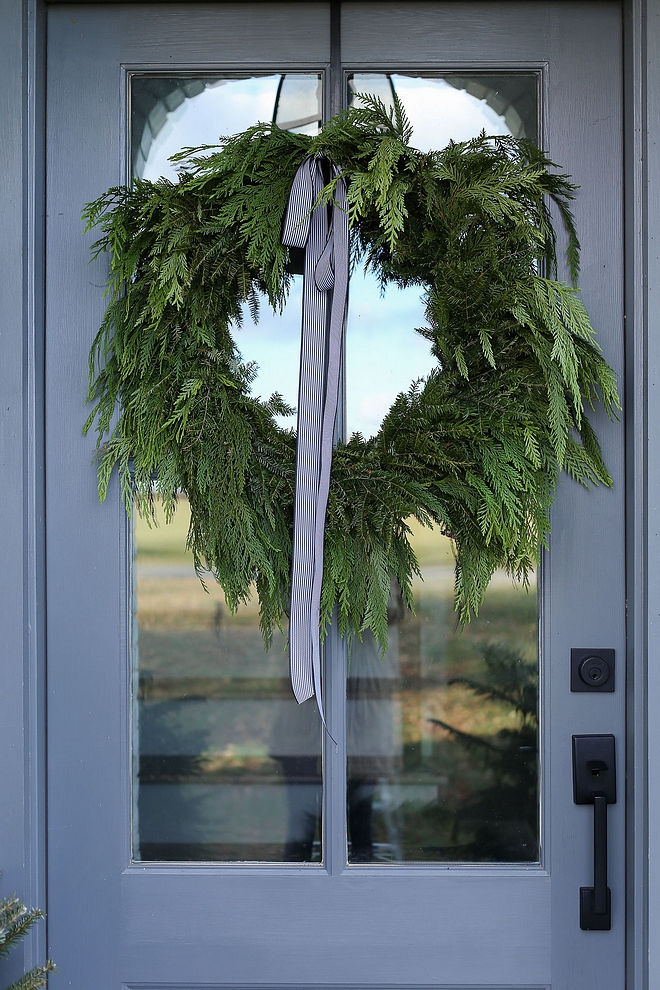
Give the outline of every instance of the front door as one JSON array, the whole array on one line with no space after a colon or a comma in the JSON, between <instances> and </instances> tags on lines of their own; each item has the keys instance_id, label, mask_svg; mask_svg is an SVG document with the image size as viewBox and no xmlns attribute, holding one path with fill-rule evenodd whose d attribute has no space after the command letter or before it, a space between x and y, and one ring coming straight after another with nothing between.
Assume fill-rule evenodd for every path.
<instances>
[{"instance_id":1,"label":"front door","mask_svg":"<svg viewBox=\"0 0 660 990\"><path fill-rule=\"evenodd\" d=\"M71 988L406 987L620 990L624 983L624 749L625 629L623 424L592 413L615 487L588 491L563 478L553 510L551 548L529 593L496 574L479 621L459 636L451 611L451 550L438 534L413 533L425 579L416 589L417 615L405 615L392 590L389 651L381 662L367 636L349 658L332 632L326 649L326 710L338 747L326 745L313 701L298 708L288 694L283 640L264 651L251 607L231 616L216 589L200 590L184 548L187 508L183 500L172 525L151 529L126 517L116 482L103 506L98 503L91 437L82 438L88 350L103 313L107 261L88 262L91 239L80 236L83 205L134 175L168 175L167 155L266 119L310 133L334 110L371 91L387 102L397 92L412 121L416 146L435 147L485 131L530 137L579 184L575 208L583 249L582 292L607 360L621 373L623 321L621 9L616 2L287 3L51 5L48 26L47 447L49 951ZM432 366L424 340L412 331L425 319L417 292L380 292L358 272L352 278L340 429L372 433L394 396ZM607 809L612 928L601 932L580 928L580 887L593 885L593 809L573 802L572 736L595 733L615 735L620 779L617 803ZM295 405L299 287L295 284L284 316L236 331L243 356L261 365L255 389L283 392ZM613 691L571 690L571 650L614 650Z\"/></svg>"}]
</instances>

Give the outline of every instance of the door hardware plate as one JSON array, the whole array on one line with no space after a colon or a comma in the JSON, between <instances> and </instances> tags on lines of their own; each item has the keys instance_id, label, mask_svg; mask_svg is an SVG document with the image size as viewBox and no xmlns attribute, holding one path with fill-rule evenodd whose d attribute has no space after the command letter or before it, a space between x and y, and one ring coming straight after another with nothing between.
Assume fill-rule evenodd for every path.
<instances>
[{"instance_id":1,"label":"door hardware plate","mask_svg":"<svg viewBox=\"0 0 660 990\"><path fill-rule=\"evenodd\" d=\"M605 914L596 914L594 911L594 887L580 887L580 929L586 931L611 931L611 891L609 887L607 889L607 910Z\"/></svg>"},{"instance_id":2,"label":"door hardware plate","mask_svg":"<svg viewBox=\"0 0 660 990\"><path fill-rule=\"evenodd\" d=\"M573 735L573 775L574 803L579 804L592 804L594 815L593 851L594 855L594 887L580 887L580 929L587 931L609 931L611 927L611 892L607 884L607 806L616 802L616 781L615 736L610 734Z\"/></svg>"},{"instance_id":3,"label":"door hardware plate","mask_svg":"<svg viewBox=\"0 0 660 990\"><path fill-rule=\"evenodd\" d=\"M571 653L571 692L608 693L614 692L614 681L615 653L614 649L582 649L572 648Z\"/></svg>"},{"instance_id":4,"label":"door hardware plate","mask_svg":"<svg viewBox=\"0 0 660 990\"><path fill-rule=\"evenodd\" d=\"M593 804L593 793L605 794L608 804L616 803L615 737L610 734L596 735L573 735L573 771L574 803L579 804Z\"/></svg>"}]
</instances>

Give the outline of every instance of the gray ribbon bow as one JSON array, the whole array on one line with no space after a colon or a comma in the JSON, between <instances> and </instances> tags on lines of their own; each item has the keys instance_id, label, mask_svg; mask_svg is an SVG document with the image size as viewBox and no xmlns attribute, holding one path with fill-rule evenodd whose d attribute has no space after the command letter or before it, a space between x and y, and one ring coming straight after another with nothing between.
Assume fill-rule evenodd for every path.
<instances>
[{"instance_id":1,"label":"gray ribbon bow","mask_svg":"<svg viewBox=\"0 0 660 990\"><path fill-rule=\"evenodd\" d=\"M340 366L348 286L349 242L346 184L339 172L328 160L318 156L307 158L300 166L293 182L284 223L282 243L287 246L305 249L300 369L298 403L292 578L289 633L290 649L290 678L294 696L299 704L315 695L324 724L322 697L320 641L320 604L323 569L324 531L330 479L334 429L338 401ZM332 207L314 206L325 184L322 164L324 160L331 178L338 177ZM331 289L332 299L328 320L328 297Z\"/></svg>"}]
</instances>

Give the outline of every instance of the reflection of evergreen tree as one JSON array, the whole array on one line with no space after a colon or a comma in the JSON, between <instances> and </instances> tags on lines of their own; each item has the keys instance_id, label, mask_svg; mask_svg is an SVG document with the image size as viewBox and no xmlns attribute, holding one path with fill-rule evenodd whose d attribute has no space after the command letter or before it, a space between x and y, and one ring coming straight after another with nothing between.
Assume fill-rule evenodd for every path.
<instances>
[{"instance_id":1,"label":"reflection of evergreen tree","mask_svg":"<svg viewBox=\"0 0 660 990\"><path fill-rule=\"evenodd\" d=\"M147 700L150 684L149 678L141 675L139 723L140 738L139 785L140 859L145 860L204 860L213 858L203 845L179 841L179 833L200 817L200 798L178 785L194 782L203 771L203 754L209 736L205 726L198 727L182 707L184 696L155 701ZM156 827L153 810L146 797L144 785L170 784L167 805L167 821L164 827L170 841L151 841L150 837ZM163 823L157 822L158 834L163 835ZM201 707L205 700L196 699Z\"/></svg>"},{"instance_id":2,"label":"reflection of evergreen tree","mask_svg":"<svg viewBox=\"0 0 660 990\"><path fill-rule=\"evenodd\" d=\"M140 706L139 721L141 744L139 777L141 783L155 783L183 781L198 776L203 768L202 754L207 744L208 732L205 726L197 727L182 711L182 703L187 699L183 697L149 702ZM150 752L144 752L146 739ZM201 706L205 699L195 699Z\"/></svg>"},{"instance_id":3,"label":"reflection of evergreen tree","mask_svg":"<svg viewBox=\"0 0 660 990\"><path fill-rule=\"evenodd\" d=\"M538 708L537 665L524 660L515 650L503 645L491 644L483 649L484 672L482 681L466 677L452 678L447 684L461 684L486 700L509 706L517 713L520 722L515 729L503 729L492 740L460 730L439 719L428 720L447 731L467 752L476 765L488 772L489 785L466 797L454 814L452 838L460 845L461 860L484 861L534 861L538 855Z\"/></svg>"}]
</instances>

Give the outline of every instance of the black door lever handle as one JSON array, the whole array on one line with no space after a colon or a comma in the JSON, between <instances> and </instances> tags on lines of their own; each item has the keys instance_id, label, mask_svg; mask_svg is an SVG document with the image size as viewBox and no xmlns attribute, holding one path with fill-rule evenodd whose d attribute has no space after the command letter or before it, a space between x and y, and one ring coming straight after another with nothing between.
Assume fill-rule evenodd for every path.
<instances>
[{"instance_id":1,"label":"black door lever handle","mask_svg":"<svg viewBox=\"0 0 660 990\"><path fill-rule=\"evenodd\" d=\"M602 794L594 794L594 876L593 899L593 913L600 916L607 915L609 903L607 879L607 797Z\"/></svg>"},{"instance_id":2,"label":"black door lever handle","mask_svg":"<svg viewBox=\"0 0 660 990\"><path fill-rule=\"evenodd\" d=\"M594 808L594 886L580 888L580 927L584 930L611 930L611 893L607 883L608 842L607 837L607 805L616 802L615 740L613 735L573 735L573 771L574 801L578 804L592 803Z\"/></svg>"}]
</instances>

